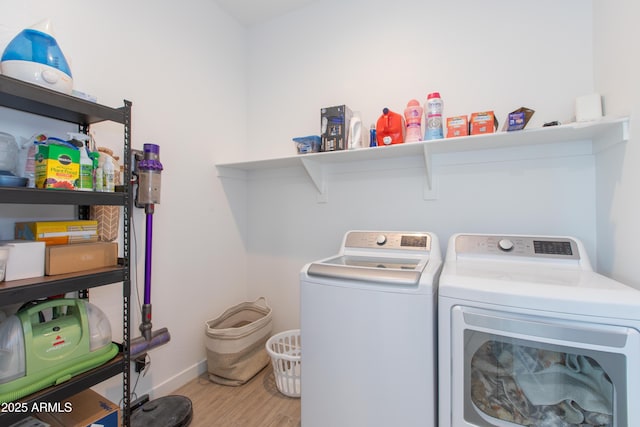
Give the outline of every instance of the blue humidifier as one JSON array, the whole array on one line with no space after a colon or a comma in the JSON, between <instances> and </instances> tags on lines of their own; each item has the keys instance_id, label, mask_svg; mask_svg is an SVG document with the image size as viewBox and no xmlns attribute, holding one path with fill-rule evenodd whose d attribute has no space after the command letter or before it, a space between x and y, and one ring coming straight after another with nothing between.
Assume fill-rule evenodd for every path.
<instances>
[{"instance_id":1,"label":"blue humidifier","mask_svg":"<svg viewBox=\"0 0 640 427\"><path fill-rule=\"evenodd\" d=\"M63 53L52 35L50 20L44 20L33 26L22 31L7 45L2 56L0 64L2 74L71 95L73 85L71 70Z\"/></svg>"}]
</instances>

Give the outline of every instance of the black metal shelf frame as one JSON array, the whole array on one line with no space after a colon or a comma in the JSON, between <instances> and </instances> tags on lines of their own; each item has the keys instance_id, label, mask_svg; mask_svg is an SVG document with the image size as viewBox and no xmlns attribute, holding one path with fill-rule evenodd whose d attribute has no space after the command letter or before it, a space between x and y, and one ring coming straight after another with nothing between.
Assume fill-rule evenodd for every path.
<instances>
[{"instance_id":1,"label":"black metal shelf frame","mask_svg":"<svg viewBox=\"0 0 640 427\"><path fill-rule=\"evenodd\" d=\"M124 164L124 185L114 193L0 187L0 202L13 204L74 205L80 208L92 205L123 206L123 255L117 267L88 271L78 274L51 276L0 283L0 300L5 304L23 302L48 296L118 283L122 282L123 302L123 340L120 354L110 362L60 384L26 397L20 401L30 402L57 402L112 377L122 374L123 396L121 403L121 426L126 427L130 425L130 321L129 311L131 290L130 277L130 218L133 202L129 185L131 181L131 102L124 99L124 106L119 108L108 107L5 76L0 75L0 106L62 121L78 124L81 130L87 132L92 124L107 121L124 124L123 150ZM0 413L0 425L9 425L31 414L27 413Z\"/></svg>"}]
</instances>

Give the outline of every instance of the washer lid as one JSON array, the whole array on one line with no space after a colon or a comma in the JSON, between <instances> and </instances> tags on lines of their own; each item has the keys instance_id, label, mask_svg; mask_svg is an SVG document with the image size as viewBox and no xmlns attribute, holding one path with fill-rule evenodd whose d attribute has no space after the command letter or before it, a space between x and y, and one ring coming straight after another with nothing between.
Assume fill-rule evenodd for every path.
<instances>
[{"instance_id":1,"label":"washer lid","mask_svg":"<svg viewBox=\"0 0 640 427\"><path fill-rule=\"evenodd\" d=\"M310 264L306 274L310 276L350 280L408 286L417 285L428 260L427 257L412 259L385 257L343 255Z\"/></svg>"}]
</instances>

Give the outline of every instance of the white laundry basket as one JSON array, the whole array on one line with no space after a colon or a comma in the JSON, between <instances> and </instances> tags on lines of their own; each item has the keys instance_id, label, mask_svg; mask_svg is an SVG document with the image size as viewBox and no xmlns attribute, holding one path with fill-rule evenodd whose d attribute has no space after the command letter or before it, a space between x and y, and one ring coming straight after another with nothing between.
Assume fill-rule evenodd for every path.
<instances>
[{"instance_id":1,"label":"white laundry basket","mask_svg":"<svg viewBox=\"0 0 640 427\"><path fill-rule=\"evenodd\" d=\"M268 353L271 358L276 384L279 391L283 394L290 397L300 397L301 389L301 382L300 378L301 366L301 346L300 329L295 329L282 332L274 335L267 341L265 346Z\"/></svg>"}]
</instances>

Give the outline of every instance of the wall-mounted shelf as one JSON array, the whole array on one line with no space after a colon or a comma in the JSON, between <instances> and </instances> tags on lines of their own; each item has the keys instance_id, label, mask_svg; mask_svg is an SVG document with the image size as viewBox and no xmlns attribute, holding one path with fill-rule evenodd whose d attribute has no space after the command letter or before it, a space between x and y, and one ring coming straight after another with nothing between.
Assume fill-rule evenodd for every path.
<instances>
[{"instance_id":1,"label":"wall-mounted shelf","mask_svg":"<svg viewBox=\"0 0 640 427\"><path fill-rule=\"evenodd\" d=\"M627 141L629 137L629 117L622 118L606 118L594 122L576 123L510 132L504 132L401 144L384 147L365 148L353 150L315 153L241 162L216 163L219 177L246 177L249 172L255 170L274 169L303 166L319 194L319 201L326 202L328 193L327 182L328 166L348 162L367 162L380 160L421 156L424 160L425 170L425 198L434 198L427 194L432 193L434 182L432 163L432 156L440 154L530 146L569 142L583 142L590 145L590 152L594 154L612 145Z\"/></svg>"}]
</instances>

